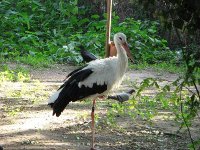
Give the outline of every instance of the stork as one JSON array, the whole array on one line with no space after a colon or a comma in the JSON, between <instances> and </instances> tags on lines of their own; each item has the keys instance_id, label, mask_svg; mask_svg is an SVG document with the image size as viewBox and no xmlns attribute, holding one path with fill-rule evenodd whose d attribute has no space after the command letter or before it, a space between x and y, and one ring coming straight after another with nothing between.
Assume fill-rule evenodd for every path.
<instances>
[{"instance_id":1,"label":"stork","mask_svg":"<svg viewBox=\"0 0 200 150\"><path fill-rule=\"evenodd\" d=\"M49 99L48 103L53 110L53 115L60 116L62 112L69 103L91 97L93 98L93 103L91 115L92 121L92 146L91 150L94 150L94 112L96 100L99 97L105 96L115 87L120 84L127 68L128 64L128 59L126 53L130 55L130 50L129 50L125 34L121 33L114 34L114 42L117 50L117 54L116 56L103 59L98 59L90 62L85 66L75 70L69 74L64 84L60 86L60 87Z\"/></svg>"}]
</instances>

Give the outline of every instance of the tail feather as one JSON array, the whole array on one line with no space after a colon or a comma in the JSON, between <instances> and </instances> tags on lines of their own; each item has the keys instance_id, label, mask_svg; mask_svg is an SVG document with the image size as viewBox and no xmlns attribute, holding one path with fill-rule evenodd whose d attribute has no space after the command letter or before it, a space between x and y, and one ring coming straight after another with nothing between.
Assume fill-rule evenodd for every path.
<instances>
[{"instance_id":1,"label":"tail feather","mask_svg":"<svg viewBox=\"0 0 200 150\"><path fill-rule=\"evenodd\" d=\"M49 99L48 101L48 105L50 105L51 106L57 99L59 95L63 88L60 89L53 94Z\"/></svg>"},{"instance_id":2,"label":"tail feather","mask_svg":"<svg viewBox=\"0 0 200 150\"><path fill-rule=\"evenodd\" d=\"M61 113L69 103L71 101L67 101L65 97L64 99L62 92L63 88L60 89L53 94L49 99L48 101L48 105L53 109L53 115L57 114L56 115L58 118L61 114Z\"/></svg>"},{"instance_id":3,"label":"tail feather","mask_svg":"<svg viewBox=\"0 0 200 150\"><path fill-rule=\"evenodd\" d=\"M54 103L50 103L48 104L52 109L54 104Z\"/></svg>"},{"instance_id":4,"label":"tail feather","mask_svg":"<svg viewBox=\"0 0 200 150\"><path fill-rule=\"evenodd\" d=\"M70 101L68 101L64 99L60 100L62 99L58 100L60 99L56 100L56 101L53 105L52 110L53 108L53 117L55 114L58 118L64 110L67 105L68 105Z\"/></svg>"}]
</instances>

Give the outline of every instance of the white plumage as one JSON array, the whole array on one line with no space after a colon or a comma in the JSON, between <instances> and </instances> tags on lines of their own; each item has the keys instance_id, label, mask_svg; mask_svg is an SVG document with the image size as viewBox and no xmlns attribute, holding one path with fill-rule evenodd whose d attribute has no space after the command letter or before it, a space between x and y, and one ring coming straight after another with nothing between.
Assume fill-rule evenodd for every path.
<instances>
[{"instance_id":1,"label":"white plumage","mask_svg":"<svg viewBox=\"0 0 200 150\"><path fill-rule=\"evenodd\" d=\"M126 63L125 65L122 70L118 66L118 62L119 64L117 57L111 57L109 58L97 60L90 62L88 66L84 69L92 69L93 73L93 74L83 81L78 83L80 88L83 85L87 87L93 88L92 87L94 83L97 83L97 85L101 85L106 84L107 86L107 91L108 91L118 83L120 83L121 80L125 72L126 67Z\"/></svg>"}]
</instances>

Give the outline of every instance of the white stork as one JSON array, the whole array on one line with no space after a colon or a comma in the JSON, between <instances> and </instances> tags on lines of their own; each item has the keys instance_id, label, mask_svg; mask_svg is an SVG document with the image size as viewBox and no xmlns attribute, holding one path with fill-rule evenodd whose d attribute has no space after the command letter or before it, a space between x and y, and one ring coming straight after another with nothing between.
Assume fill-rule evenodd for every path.
<instances>
[{"instance_id":1,"label":"white stork","mask_svg":"<svg viewBox=\"0 0 200 150\"><path fill-rule=\"evenodd\" d=\"M120 84L128 65L128 59L126 53L130 55L130 51L127 43L125 34L121 33L114 34L114 41L117 51L117 56L107 58L103 59L98 59L90 62L85 66L75 70L69 74L65 82L49 99L48 103L53 110L53 115L56 115L58 118L61 114L61 113L70 102L74 102L78 100L81 100L86 98L93 97L93 105L91 114L92 120L92 149L94 149L94 114L95 102L96 98L104 96L108 94L110 90L112 90L115 86Z\"/></svg>"}]
</instances>

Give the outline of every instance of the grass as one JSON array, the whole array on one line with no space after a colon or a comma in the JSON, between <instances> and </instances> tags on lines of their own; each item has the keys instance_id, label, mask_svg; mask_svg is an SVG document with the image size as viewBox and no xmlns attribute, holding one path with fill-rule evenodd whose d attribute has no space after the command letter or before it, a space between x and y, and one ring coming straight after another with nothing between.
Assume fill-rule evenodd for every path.
<instances>
[{"instance_id":1,"label":"grass","mask_svg":"<svg viewBox=\"0 0 200 150\"><path fill-rule=\"evenodd\" d=\"M26 65L30 65L31 67L38 68L44 68L49 67L54 63L56 63L52 58L44 55L39 55L35 56L29 55L25 55L23 56L16 56L12 58L8 58L0 57L0 63L4 64L8 62L19 63L25 64Z\"/></svg>"},{"instance_id":2,"label":"grass","mask_svg":"<svg viewBox=\"0 0 200 150\"><path fill-rule=\"evenodd\" d=\"M9 81L17 82L16 81L26 82L30 81L30 75L29 70L25 68L20 66L16 66L16 68L12 69L7 66L9 65L5 65L5 64L1 66L0 69L1 73L0 71L0 82Z\"/></svg>"},{"instance_id":3,"label":"grass","mask_svg":"<svg viewBox=\"0 0 200 150\"><path fill-rule=\"evenodd\" d=\"M156 71L161 72L163 71L171 73L179 73L177 74L185 72L186 68L183 64L179 65L176 65L172 63L165 62L161 62L161 63L154 64L142 63L132 65L132 63L129 67L129 68L137 70L141 70L145 69L150 68L154 69Z\"/></svg>"},{"instance_id":4,"label":"grass","mask_svg":"<svg viewBox=\"0 0 200 150\"><path fill-rule=\"evenodd\" d=\"M22 112L24 107L26 107L26 105L36 105L42 101L46 101L47 100L49 96L49 92L46 91L45 89L46 89L45 85L44 85L37 80L35 80L29 83L19 82L13 82L5 83L0 84L3 86L1 88L5 91L5 95L6 99L3 100L8 101L5 103L11 104L12 102L12 105L5 105L3 109L9 116L13 116L17 115L21 112ZM22 105L20 104L25 103Z\"/></svg>"},{"instance_id":5,"label":"grass","mask_svg":"<svg viewBox=\"0 0 200 150\"><path fill-rule=\"evenodd\" d=\"M8 116L15 116L22 110L21 106L20 108L16 108L13 106L4 106L3 108L6 113L7 111Z\"/></svg>"},{"instance_id":6,"label":"grass","mask_svg":"<svg viewBox=\"0 0 200 150\"><path fill-rule=\"evenodd\" d=\"M37 56L26 55L28 56L19 57L21 56L16 57L15 60L22 63L30 65L35 68L43 68L50 67L53 62L55 62L50 58L42 55L35 57Z\"/></svg>"},{"instance_id":7,"label":"grass","mask_svg":"<svg viewBox=\"0 0 200 150\"><path fill-rule=\"evenodd\" d=\"M4 64L0 66L0 87L3 92L4 90L4 92L6 99L3 99L10 105L5 105L3 108L6 113L7 111L8 116L13 116L17 115L22 111L23 111L24 106L16 105L14 105L20 103L23 101L28 101L25 103L30 104L36 104L41 101L43 100L47 100L49 95L49 93L45 90L43 89L46 89L45 85L44 85L37 80L31 80L30 70L25 67L18 64L16 65L12 65Z\"/></svg>"},{"instance_id":8,"label":"grass","mask_svg":"<svg viewBox=\"0 0 200 150\"><path fill-rule=\"evenodd\" d=\"M158 64L154 64L153 63L152 68L158 71L166 71L170 73L179 73L177 74L184 73L186 70L186 68L183 64L179 65L172 64L172 63L163 62Z\"/></svg>"}]
</instances>

